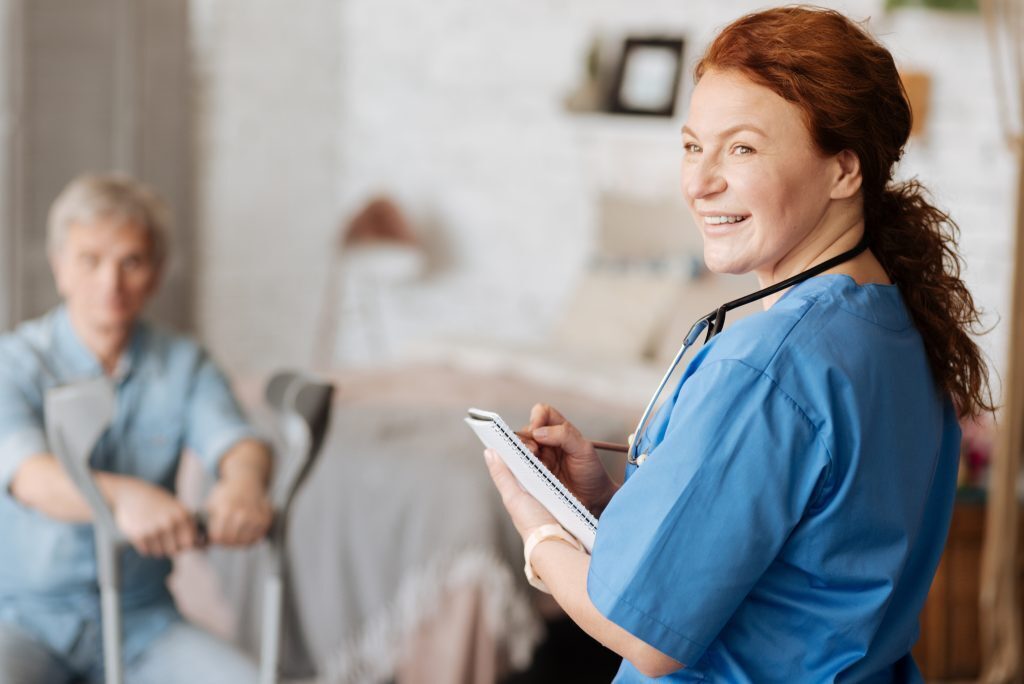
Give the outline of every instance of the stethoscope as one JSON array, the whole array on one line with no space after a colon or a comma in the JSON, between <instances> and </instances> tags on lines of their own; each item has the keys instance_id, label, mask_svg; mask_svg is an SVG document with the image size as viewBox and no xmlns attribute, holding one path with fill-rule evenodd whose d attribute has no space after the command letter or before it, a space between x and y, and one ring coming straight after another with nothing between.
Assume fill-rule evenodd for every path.
<instances>
[{"instance_id":1,"label":"stethoscope","mask_svg":"<svg viewBox=\"0 0 1024 684\"><path fill-rule=\"evenodd\" d=\"M696 321L690 329L678 351L644 411L630 440L627 455L627 463L640 466L645 461L646 453L638 458L637 454L644 430L652 412L667 384L686 352L694 343L701 333L706 331L705 344L713 337L723 330L727 311L731 310L754 302L803 282L859 255L869 247L865 235L855 247L794 276L775 284L724 304Z\"/></svg>"}]
</instances>

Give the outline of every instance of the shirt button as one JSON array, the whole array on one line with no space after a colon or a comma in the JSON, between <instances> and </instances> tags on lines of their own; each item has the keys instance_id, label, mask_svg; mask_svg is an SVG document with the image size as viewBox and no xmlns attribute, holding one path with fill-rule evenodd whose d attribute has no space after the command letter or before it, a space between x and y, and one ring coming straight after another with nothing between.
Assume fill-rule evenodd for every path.
<instances>
[{"instance_id":1,"label":"shirt button","mask_svg":"<svg viewBox=\"0 0 1024 684\"><path fill-rule=\"evenodd\" d=\"M643 465L643 463L647 460L648 456L648 454L647 453L643 453L637 457L636 462L637 466Z\"/></svg>"}]
</instances>

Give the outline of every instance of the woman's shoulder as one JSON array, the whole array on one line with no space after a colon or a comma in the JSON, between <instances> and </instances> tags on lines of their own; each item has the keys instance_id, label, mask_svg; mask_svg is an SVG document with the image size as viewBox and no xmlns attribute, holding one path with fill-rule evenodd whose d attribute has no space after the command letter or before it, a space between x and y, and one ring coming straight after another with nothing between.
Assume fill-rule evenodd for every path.
<instances>
[{"instance_id":1,"label":"woman's shoulder","mask_svg":"<svg viewBox=\"0 0 1024 684\"><path fill-rule=\"evenodd\" d=\"M840 406L867 404L881 396L891 397L893 384L903 386L910 400L926 403L925 398L934 395L934 387L923 342L910 319L895 286L863 286L844 276L826 276L813 279L794 288L767 311L745 318L715 338L702 361L701 366L724 360L740 361L761 375L817 422L824 425Z\"/></svg>"},{"instance_id":2,"label":"woman's shoulder","mask_svg":"<svg viewBox=\"0 0 1024 684\"><path fill-rule=\"evenodd\" d=\"M845 275L827 275L813 278L792 288L768 310L742 319L715 338L708 360L729 358L740 360L762 372L767 372L776 364L816 360L828 363L828 358L868 352L885 354L891 348L905 346L905 340L919 338L895 285L860 285Z\"/></svg>"}]
</instances>

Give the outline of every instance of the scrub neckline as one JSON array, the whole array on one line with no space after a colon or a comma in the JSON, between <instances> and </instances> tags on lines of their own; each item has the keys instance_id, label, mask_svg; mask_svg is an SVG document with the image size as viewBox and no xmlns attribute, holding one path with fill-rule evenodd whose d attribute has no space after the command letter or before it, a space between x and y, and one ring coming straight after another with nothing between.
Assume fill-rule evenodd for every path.
<instances>
[{"instance_id":1,"label":"scrub neckline","mask_svg":"<svg viewBox=\"0 0 1024 684\"><path fill-rule=\"evenodd\" d=\"M790 294L799 290L808 290L817 285L816 289L826 289L831 282L841 282L841 289L866 290L877 290L881 292L889 292L900 293L897 285L893 283L888 284L871 282L860 284L850 274L840 273L825 273L810 278L787 289L779 299L776 304L788 298Z\"/></svg>"}]
</instances>

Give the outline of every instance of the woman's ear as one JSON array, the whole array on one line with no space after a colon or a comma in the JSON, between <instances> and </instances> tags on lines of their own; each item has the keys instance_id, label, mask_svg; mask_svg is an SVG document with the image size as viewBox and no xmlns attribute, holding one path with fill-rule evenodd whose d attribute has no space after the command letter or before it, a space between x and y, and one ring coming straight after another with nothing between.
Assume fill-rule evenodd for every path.
<instances>
[{"instance_id":1,"label":"woman's ear","mask_svg":"<svg viewBox=\"0 0 1024 684\"><path fill-rule=\"evenodd\" d=\"M834 158L836 165L836 175L830 195L831 199L847 199L854 196L860 190L862 183L862 177L859 157L851 150L840 151Z\"/></svg>"}]
</instances>

